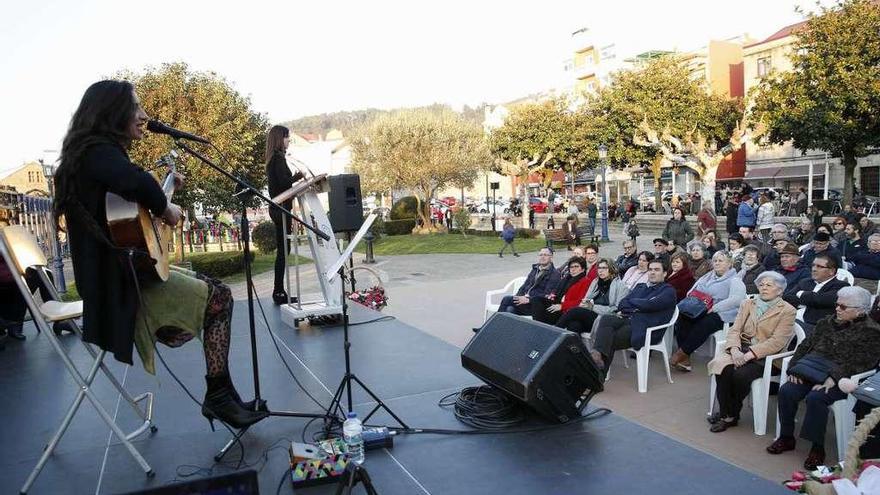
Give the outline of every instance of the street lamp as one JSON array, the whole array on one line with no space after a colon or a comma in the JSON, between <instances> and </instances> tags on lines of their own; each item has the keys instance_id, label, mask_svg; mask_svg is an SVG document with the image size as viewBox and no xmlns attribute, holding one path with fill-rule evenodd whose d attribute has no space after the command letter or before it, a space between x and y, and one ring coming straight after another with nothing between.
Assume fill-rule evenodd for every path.
<instances>
[{"instance_id":1,"label":"street lamp","mask_svg":"<svg viewBox=\"0 0 880 495\"><path fill-rule=\"evenodd\" d=\"M66 294L66 286L63 269L63 264L62 251L55 219L54 211L48 212L48 223L50 227L50 232L54 241L54 246L53 273L57 290L61 294ZM54 210L54 183L53 179L55 170L54 160L46 155L58 153L53 151L46 151L43 158L39 158L43 173L46 179L52 210Z\"/></svg>"},{"instance_id":2,"label":"street lamp","mask_svg":"<svg viewBox=\"0 0 880 495\"><path fill-rule=\"evenodd\" d=\"M602 234L601 241L610 241L608 233L608 221L607 186L607 180L606 176L607 166L607 147L603 144L598 145L598 156L602 166L602 201L601 206Z\"/></svg>"}]
</instances>

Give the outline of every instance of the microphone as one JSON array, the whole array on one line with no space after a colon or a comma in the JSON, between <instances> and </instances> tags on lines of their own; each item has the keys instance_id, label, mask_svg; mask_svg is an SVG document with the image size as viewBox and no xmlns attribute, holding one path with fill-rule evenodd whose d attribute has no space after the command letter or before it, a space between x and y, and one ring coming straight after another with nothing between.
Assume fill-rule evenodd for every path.
<instances>
[{"instance_id":1,"label":"microphone","mask_svg":"<svg viewBox=\"0 0 880 495\"><path fill-rule=\"evenodd\" d=\"M150 120L147 125L147 129L154 133L167 135L175 139L184 139L198 142L206 144L210 144L209 140L205 138L183 131L171 127L157 120Z\"/></svg>"}]
</instances>

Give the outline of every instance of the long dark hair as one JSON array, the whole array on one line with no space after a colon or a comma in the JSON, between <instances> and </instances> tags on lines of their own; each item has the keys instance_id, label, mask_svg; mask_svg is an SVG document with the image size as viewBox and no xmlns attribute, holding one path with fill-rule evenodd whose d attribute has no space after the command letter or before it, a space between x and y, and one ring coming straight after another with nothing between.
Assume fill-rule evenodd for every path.
<instances>
[{"instance_id":1,"label":"long dark hair","mask_svg":"<svg viewBox=\"0 0 880 495\"><path fill-rule=\"evenodd\" d=\"M283 140L290 136L290 130L286 127L279 125L275 125L270 130L266 141L265 160L266 165L268 165L276 151L283 151Z\"/></svg>"},{"instance_id":2,"label":"long dark hair","mask_svg":"<svg viewBox=\"0 0 880 495\"><path fill-rule=\"evenodd\" d=\"M113 143L127 149L131 141L127 129L137 111L138 105L135 99L133 86L129 81L104 80L93 84L86 90L77 109L73 115L66 135L63 141L59 166L55 176L55 215L57 220L59 216L70 210L77 194L75 178L81 165L83 155L90 146L100 143Z\"/></svg>"}]
</instances>

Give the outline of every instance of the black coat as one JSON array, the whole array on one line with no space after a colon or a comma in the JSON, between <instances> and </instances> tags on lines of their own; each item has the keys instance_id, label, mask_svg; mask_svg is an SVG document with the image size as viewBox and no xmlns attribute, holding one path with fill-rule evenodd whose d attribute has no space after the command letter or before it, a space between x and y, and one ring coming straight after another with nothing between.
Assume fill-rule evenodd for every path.
<instances>
[{"instance_id":1,"label":"black coat","mask_svg":"<svg viewBox=\"0 0 880 495\"><path fill-rule=\"evenodd\" d=\"M837 301L837 293L841 288L850 286L847 282L835 278L830 280L821 288L819 292L812 292L817 283L812 278L799 281L796 288L786 291L783 297L784 300L796 308L801 305L805 305L804 321L809 324L814 324L825 316L829 316L835 314L835 305ZM796 295L798 291L803 291L800 297Z\"/></svg>"},{"instance_id":2,"label":"black coat","mask_svg":"<svg viewBox=\"0 0 880 495\"><path fill-rule=\"evenodd\" d=\"M65 215L77 290L83 301L83 324L84 340L114 354L116 359L132 365L132 354L135 318L138 310L138 299L125 255L108 245L109 233L106 220L105 197L107 192L112 192L130 201L138 202L156 215L161 215L166 208L167 200L159 184L152 176L130 161L124 149L120 145L106 143L93 145L83 155L79 171L73 179L77 188L77 197L85 212L69 211ZM90 224L81 214L86 214L94 221ZM100 229L105 237L101 239L95 229Z\"/></svg>"},{"instance_id":3,"label":"black coat","mask_svg":"<svg viewBox=\"0 0 880 495\"><path fill-rule=\"evenodd\" d=\"M276 150L266 167L266 172L268 184L269 196L274 197L290 189L294 182L303 178L302 174L298 171L294 176L287 164L284 153L280 150ZM269 212L271 218L276 224L280 224L280 219L282 215L277 209L271 208ZM291 210L293 202L292 198L280 204L287 210Z\"/></svg>"}]
</instances>

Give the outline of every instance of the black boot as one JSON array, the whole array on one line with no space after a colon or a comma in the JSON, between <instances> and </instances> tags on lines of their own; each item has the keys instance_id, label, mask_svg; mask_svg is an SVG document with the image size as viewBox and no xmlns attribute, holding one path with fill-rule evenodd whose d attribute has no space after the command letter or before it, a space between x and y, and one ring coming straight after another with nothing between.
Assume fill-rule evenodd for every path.
<instances>
[{"instance_id":1,"label":"black boot","mask_svg":"<svg viewBox=\"0 0 880 495\"><path fill-rule=\"evenodd\" d=\"M26 336L22 332L23 329L21 324L14 324L7 328L7 333L8 337L17 340L22 341L26 340Z\"/></svg>"},{"instance_id":2,"label":"black boot","mask_svg":"<svg viewBox=\"0 0 880 495\"><path fill-rule=\"evenodd\" d=\"M288 296L285 290L281 289L273 291L272 297L275 305L280 305L287 304L288 300ZM299 299L295 296L290 297L290 303L297 303Z\"/></svg>"},{"instance_id":3,"label":"black boot","mask_svg":"<svg viewBox=\"0 0 880 495\"><path fill-rule=\"evenodd\" d=\"M256 400L252 400L247 402L243 402L234 386L228 373L224 375L221 375L226 381L225 385L228 387L234 400L244 409L248 411L267 411L266 401L261 399L259 402L259 407L255 408Z\"/></svg>"},{"instance_id":4,"label":"black boot","mask_svg":"<svg viewBox=\"0 0 880 495\"><path fill-rule=\"evenodd\" d=\"M213 430L213 420L218 419L237 429L249 426L268 416L267 411L247 411L236 401L233 395L234 389L231 385L231 381L227 373L216 377L206 376L207 389L202 408L202 413L209 421Z\"/></svg>"}]
</instances>

